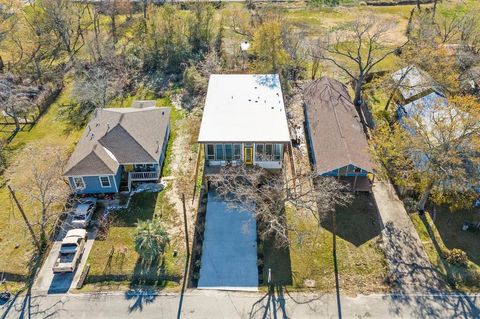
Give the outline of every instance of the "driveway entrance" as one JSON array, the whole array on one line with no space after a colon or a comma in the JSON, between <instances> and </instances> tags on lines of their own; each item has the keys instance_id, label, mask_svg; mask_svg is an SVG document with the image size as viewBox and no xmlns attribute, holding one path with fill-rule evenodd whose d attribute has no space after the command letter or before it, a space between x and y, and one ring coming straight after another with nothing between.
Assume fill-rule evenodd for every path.
<instances>
[{"instance_id":1,"label":"driveway entrance","mask_svg":"<svg viewBox=\"0 0 480 319\"><path fill-rule=\"evenodd\" d=\"M258 286L257 250L256 237L256 220L251 212L241 211L228 208L226 203L216 197L214 191L209 190L206 215L206 221L202 254L202 260L198 285L199 289L241 290L250 291L258 291Z\"/></svg>"}]
</instances>

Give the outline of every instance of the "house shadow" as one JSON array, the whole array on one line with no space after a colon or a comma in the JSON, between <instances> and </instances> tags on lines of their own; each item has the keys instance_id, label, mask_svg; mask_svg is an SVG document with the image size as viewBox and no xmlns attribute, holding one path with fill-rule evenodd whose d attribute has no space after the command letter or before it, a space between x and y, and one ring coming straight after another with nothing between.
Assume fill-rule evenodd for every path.
<instances>
[{"instance_id":1,"label":"house shadow","mask_svg":"<svg viewBox=\"0 0 480 319\"><path fill-rule=\"evenodd\" d=\"M345 207L336 207L336 235L358 247L362 245L373 238L377 237L381 231L379 216L372 194L362 193L354 196L354 199L351 204ZM332 219L326 215L326 218L322 218L321 225L324 228L333 233L333 228Z\"/></svg>"}]
</instances>

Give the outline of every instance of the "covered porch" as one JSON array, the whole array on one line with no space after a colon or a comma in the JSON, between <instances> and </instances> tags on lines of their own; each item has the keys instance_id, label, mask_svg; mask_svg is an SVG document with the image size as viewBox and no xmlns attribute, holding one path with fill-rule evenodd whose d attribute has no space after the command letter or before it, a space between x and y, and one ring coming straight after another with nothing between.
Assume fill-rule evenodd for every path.
<instances>
[{"instance_id":1,"label":"covered porch","mask_svg":"<svg viewBox=\"0 0 480 319\"><path fill-rule=\"evenodd\" d=\"M160 177L160 166L154 162L149 164L132 164L122 165L123 172L122 173L122 177L120 185L120 191L126 191L130 192L132 187L132 182L137 182L158 181Z\"/></svg>"}]
</instances>

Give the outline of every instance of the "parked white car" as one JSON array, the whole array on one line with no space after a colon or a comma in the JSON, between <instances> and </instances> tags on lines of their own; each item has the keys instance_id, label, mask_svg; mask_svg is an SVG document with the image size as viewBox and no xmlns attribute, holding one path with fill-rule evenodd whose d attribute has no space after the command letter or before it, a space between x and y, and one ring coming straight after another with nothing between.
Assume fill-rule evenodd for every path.
<instances>
[{"instance_id":1,"label":"parked white car","mask_svg":"<svg viewBox=\"0 0 480 319\"><path fill-rule=\"evenodd\" d=\"M85 248L85 243L87 239L87 231L84 229L73 229L68 231L65 237L62 242L58 257L53 268L53 273L58 273L73 272L76 268L80 260L82 255Z\"/></svg>"},{"instance_id":2,"label":"parked white car","mask_svg":"<svg viewBox=\"0 0 480 319\"><path fill-rule=\"evenodd\" d=\"M79 204L77 205L73 211L72 222L73 227L78 228L84 228L88 227L88 226L91 221L96 208L96 198L86 198L81 200Z\"/></svg>"}]
</instances>

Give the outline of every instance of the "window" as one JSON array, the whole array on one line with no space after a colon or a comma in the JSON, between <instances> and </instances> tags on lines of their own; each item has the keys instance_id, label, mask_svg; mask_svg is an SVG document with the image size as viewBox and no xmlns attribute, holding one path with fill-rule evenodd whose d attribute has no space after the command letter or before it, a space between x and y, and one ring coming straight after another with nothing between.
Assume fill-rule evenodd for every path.
<instances>
[{"instance_id":1,"label":"window","mask_svg":"<svg viewBox=\"0 0 480 319\"><path fill-rule=\"evenodd\" d=\"M85 188L85 184L83 178L84 177L73 177L73 182L76 189L81 189Z\"/></svg>"},{"instance_id":2,"label":"window","mask_svg":"<svg viewBox=\"0 0 480 319\"><path fill-rule=\"evenodd\" d=\"M264 157L264 144L256 144L256 148L255 157L256 161L263 161Z\"/></svg>"},{"instance_id":3,"label":"window","mask_svg":"<svg viewBox=\"0 0 480 319\"><path fill-rule=\"evenodd\" d=\"M214 160L215 158L214 145L212 144L207 144L206 147L207 159L210 160Z\"/></svg>"},{"instance_id":4,"label":"window","mask_svg":"<svg viewBox=\"0 0 480 319\"><path fill-rule=\"evenodd\" d=\"M274 144L274 160L281 160L282 150L282 144Z\"/></svg>"},{"instance_id":5,"label":"window","mask_svg":"<svg viewBox=\"0 0 480 319\"><path fill-rule=\"evenodd\" d=\"M355 167L354 172L356 173L360 173L361 171L361 169L357 167Z\"/></svg>"},{"instance_id":6,"label":"window","mask_svg":"<svg viewBox=\"0 0 480 319\"><path fill-rule=\"evenodd\" d=\"M215 159L218 161L224 160L224 151L223 144L217 144L215 145L216 153Z\"/></svg>"},{"instance_id":7,"label":"window","mask_svg":"<svg viewBox=\"0 0 480 319\"><path fill-rule=\"evenodd\" d=\"M230 161L233 159L232 144L226 144L224 145L225 153L225 160Z\"/></svg>"},{"instance_id":8,"label":"window","mask_svg":"<svg viewBox=\"0 0 480 319\"><path fill-rule=\"evenodd\" d=\"M233 144L233 159L236 160L241 160L241 144Z\"/></svg>"},{"instance_id":9,"label":"window","mask_svg":"<svg viewBox=\"0 0 480 319\"><path fill-rule=\"evenodd\" d=\"M100 179L100 183L103 188L111 187L110 180L108 176L100 176L99 179Z\"/></svg>"},{"instance_id":10,"label":"window","mask_svg":"<svg viewBox=\"0 0 480 319\"><path fill-rule=\"evenodd\" d=\"M265 160L270 161L272 161L273 155L273 145L271 144L266 144L265 147Z\"/></svg>"}]
</instances>

